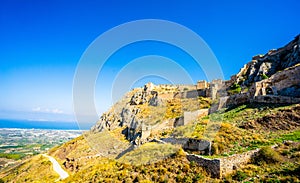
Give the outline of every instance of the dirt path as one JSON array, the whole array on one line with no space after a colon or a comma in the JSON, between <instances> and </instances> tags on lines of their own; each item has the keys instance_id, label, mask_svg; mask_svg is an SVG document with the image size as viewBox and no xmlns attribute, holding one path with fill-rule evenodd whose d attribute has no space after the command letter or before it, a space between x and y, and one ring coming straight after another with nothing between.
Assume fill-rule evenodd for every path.
<instances>
[{"instance_id":1,"label":"dirt path","mask_svg":"<svg viewBox=\"0 0 300 183\"><path fill-rule=\"evenodd\" d=\"M48 155L44 154L43 155L43 156L48 158L51 162L53 166L54 171L59 174L60 178L60 180L62 180L68 177L70 175L64 170L63 170L59 163L52 157Z\"/></svg>"}]
</instances>

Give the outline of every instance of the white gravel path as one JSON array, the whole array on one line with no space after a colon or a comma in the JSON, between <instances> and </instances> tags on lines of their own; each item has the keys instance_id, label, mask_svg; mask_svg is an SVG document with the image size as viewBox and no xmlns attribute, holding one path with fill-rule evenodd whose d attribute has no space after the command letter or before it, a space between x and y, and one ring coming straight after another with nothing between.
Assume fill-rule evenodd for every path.
<instances>
[{"instance_id":1,"label":"white gravel path","mask_svg":"<svg viewBox=\"0 0 300 183\"><path fill-rule=\"evenodd\" d=\"M54 158L48 155L44 154L43 155L43 156L48 158L51 162L53 166L54 171L59 174L60 178L60 180L62 180L68 177L69 175L60 165Z\"/></svg>"}]
</instances>

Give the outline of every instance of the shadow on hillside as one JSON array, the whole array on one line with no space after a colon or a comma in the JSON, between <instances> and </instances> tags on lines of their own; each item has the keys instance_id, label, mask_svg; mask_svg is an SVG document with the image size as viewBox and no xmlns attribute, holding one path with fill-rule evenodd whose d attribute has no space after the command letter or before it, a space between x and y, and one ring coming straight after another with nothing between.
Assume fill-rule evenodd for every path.
<instances>
[{"instance_id":1,"label":"shadow on hillside","mask_svg":"<svg viewBox=\"0 0 300 183\"><path fill-rule=\"evenodd\" d=\"M121 152L121 153L117 155L116 159L118 159L125 155L127 153L133 150L134 150L135 147L136 146L132 145L130 146L125 150Z\"/></svg>"},{"instance_id":2,"label":"shadow on hillside","mask_svg":"<svg viewBox=\"0 0 300 183\"><path fill-rule=\"evenodd\" d=\"M228 112L239 107L243 105L245 105L245 107L241 108L234 112L239 112L247 108L252 109L259 109L261 111L267 109L271 109L279 107L283 107L293 105L291 104L287 104L289 103L283 104L274 104L258 103L246 103L248 104L237 105L228 107L225 111L226 112Z\"/></svg>"}]
</instances>

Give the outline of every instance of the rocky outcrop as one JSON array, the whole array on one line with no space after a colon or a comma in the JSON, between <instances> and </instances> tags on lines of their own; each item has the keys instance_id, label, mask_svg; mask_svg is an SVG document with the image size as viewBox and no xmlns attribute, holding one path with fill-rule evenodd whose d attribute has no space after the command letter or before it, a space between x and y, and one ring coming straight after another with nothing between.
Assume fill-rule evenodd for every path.
<instances>
[{"instance_id":1,"label":"rocky outcrop","mask_svg":"<svg viewBox=\"0 0 300 183\"><path fill-rule=\"evenodd\" d=\"M247 64L241 69L239 73L232 77L232 78L236 83L240 83L242 85L249 86L255 82L257 82L271 76L279 71L283 71L285 69L293 66L300 63L300 38L299 40L300 34L294 38L295 39L282 48L271 50L265 55L258 55L253 57L251 62Z\"/></svg>"},{"instance_id":2,"label":"rocky outcrop","mask_svg":"<svg viewBox=\"0 0 300 183\"><path fill-rule=\"evenodd\" d=\"M158 97L158 92L154 90L153 90L155 86L151 83L147 83L144 87L144 89L139 91L135 92L131 98L129 103L131 104L129 105L140 105L148 103L149 105L154 106L158 106L160 101Z\"/></svg>"},{"instance_id":3,"label":"rocky outcrop","mask_svg":"<svg viewBox=\"0 0 300 183\"><path fill-rule=\"evenodd\" d=\"M99 120L90 130L95 133L100 132L104 130L113 130L119 127L123 127L124 128L122 132L126 137L126 139L135 144L141 143L142 141L146 141L148 136L150 136L150 131L156 127L162 129L165 127L164 125L170 126L169 123L165 123L164 115L158 115L155 113L165 109L163 103L168 100L173 99L174 93L177 92L176 87L169 85L156 86L151 83L147 83L143 88L137 88L128 93L121 101L117 103L107 112L102 115ZM159 125L155 123L160 122Z\"/></svg>"},{"instance_id":4,"label":"rocky outcrop","mask_svg":"<svg viewBox=\"0 0 300 183\"><path fill-rule=\"evenodd\" d=\"M65 158L67 159L63 162L63 166L67 169L73 172L74 171L78 171L79 167L78 162L73 158Z\"/></svg>"},{"instance_id":5,"label":"rocky outcrop","mask_svg":"<svg viewBox=\"0 0 300 183\"><path fill-rule=\"evenodd\" d=\"M146 93L142 91L139 91L135 93L134 94L131 99L130 101L130 105L138 105L143 104L147 102L146 95Z\"/></svg>"},{"instance_id":6,"label":"rocky outcrop","mask_svg":"<svg viewBox=\"0 0 300 183\"><path fill-rule=\"evenodd\" d=\"M263 80L255 83L250 87L249 92L250 92L252 96L267 95L276 95L294 97L300 97L300 66L296 65L288 68L283 71L279 72L276 73L269 78Z\"/></svg>"},{"instance_id":7,"label":"rocky outcrop","mask_svg":"<svg viewBox=\"0 0 300 183\"><path fill-rule=\"evenodd\" d=\"M219 98L227 101L221 106L223 107L234 106L246 103L261 103L284 104L300 103L300 39L298 35L295 39L285 46L279 49L270 51L265 55L254 56L252 61L244 66L236 76L232 76L231 80L224 82L230 84L239 83L242 89L239 93L224 97ZM230 88L230 85L226 87ZM217 109L211 111L216 111Z\"/></svg>"},{"instance_id":8,"label":"rocky outcrop","mask_svg":"<svg viewBox=\"0 0 300 183\"><path fill-rule=\"evenodd\" d=\"M278 104L293 104L300 103L300 65L296 65L286 69L283 71L278 72L274 74L269 78L253 83L249 88L247 92L243 92L225 97L221 97L220 100L226 100L222 107L226 107L235 106L247 103L255 103Z\"/></svg>"}]
</instances>

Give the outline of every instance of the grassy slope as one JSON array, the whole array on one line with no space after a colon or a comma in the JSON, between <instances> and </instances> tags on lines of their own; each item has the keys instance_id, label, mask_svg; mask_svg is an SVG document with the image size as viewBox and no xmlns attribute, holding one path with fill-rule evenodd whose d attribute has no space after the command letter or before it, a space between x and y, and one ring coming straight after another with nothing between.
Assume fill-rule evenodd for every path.
<instances>
[{"instance_id":1,"label":"grassy slope","mask_svg":"<svg viewBox=\"0 0 300 183\"><path fill-rule=\"evenodd\" d=\"M269 147L263 147L259 155L250 164L246 165L239 170L235 171L233 174L229 175L223 179L223 181L232 182L300 182L300 142L287 142L289 143L281 144L273 150ZM300 137L298 133L298 138Z\"/></svg>"},{"instance_id":2,"label":"grassy slope","mask_svg":"<svg viewBox=\"0 0 300 183\"><path fill-rule=\"evenodd\" d=\"M214 115L200 119L189 125L181 127L167 133L162 133L161 136L175 135L180 136L185 136L197 138L202 138L204 130L210 119L218 123L222 119L221 127L214 140L213 151L216 156L226 156L230 154L242 152L251 149L259 147L267 146L287 140L299 141L300 137L299 127L273 130L275 129L266 130L264 125L256 122L265 117L273 116L279 113L285 113L285 111L293 108L295 106L255 106L243 105L236 108L222 112L218 115ZM204 171L199 167L187 161L180 151L175 155L170 154L167 158L152 164L143 165L133 164L129 164L139 152L147 151L148 157L145 158L145 162L154 157L149 156L155 152L161 153L158 149L156 144L148 144L141 148L131 152L122 157L119 161L105 158L97 157L81 159L78 163L79 169L70 173L73 174L64 182L71 182L108 181L112 180L129 182L136 181L150 181L161 182L165 181L174 182L192 182L197 180L201 182L205 181L212 180L206 176ZM299 153L299 148L293 146L285 151L277 150L278 152L286 161L269 164L251 164L220 181L228 180L233 181L245 180L250 181L253 179L246 179L245 176L260 176L252 181L275 179L281 180L292 178L296 180L295 172L299 171L299 159L295 158ZM65 157L76 158L96 154L88 147L87 143L83 137L71 141L58 148L51 150L50 154L58 158L62 164ZM27 164L35 164L35 166L31 166L30 171L35 172L43 164L35 157L27 163L22 166L30 166ZM30 178L31 174L22 173L26 170L21 166L13 171L18 172L18 176L22 175L23 179ZM256 124L253 129L245 129L245 124ZM165 149L167 153L174 150L171 146ZM109 134L117 138L118 134L116 131ZM12 180L11 176L4 178L7 180ZM279 117L276 123L281 121ZM294 115L299 115L297 111ZM271 174L273 177L267 177Z\"/></svg>"},{"instance_id":3,"label":"grassy slope","mask_svg":"<svg viewBox=\"0 0 300 183\"><path fill-rule=\"evenodd\" d=\"M261 119L283 113L292 109L299 107L299 105L283 106L277 106L271 105L267 106L257 105L243 105L232 109L220 112L198 120L191 124L177 128L170 132L164 136L187 137L196 138L200 139L205 138L203 135L208 125L213 126L217 124L221 126L213 140L213 153L216 155L228 155L242 152L257 148L258 147L269 145L282 142L284 140L292 138L299 128L300 122L291 120L288 122L298 124L298 125L289 126L287 123L286 126L279 125L286 116L275 118L272 125L274 126L278 125L278 128L271 129L271 128L266 129L264 124L259 124L255 121L261 121ZM257 124L253 129L245 128L245 124ZM296 116L299 115L299 111L292 111Z\"/></svg>"},{"instance_id":4,"label":"grassy slope","mask_svg":"<svg viewBox=\"0 0 300 183\"><path fill-rule=\"evenodd\" d=\"M155 163L140 165L135 165L124 163L120 163L120 161L113 160L104 158L98 158L95 163L95 159L93 162L87 162L87 164L84 168L74 175L65 180L65 182L128 182L128 183L135 182L203 182L209 179L203 169L195 164L190 162L186 159L185 155L182 150L178 150L176 153L169 157ZM152 146L155 150L157 147L154 143L145 148L149 150L151 149L149 146ZM139 152L132 152L127 158L132 155Z\"/></svg>"},{"instance_id":5,"label":"grassy slope","mask_svg":"<svg viewBox=\"0 0 300 183\"><path fill-rule=\"evenodd\" d=\"M27 182L53 182L59 178L59 176L53 171L51 162L46 158L41 155L38 155L33 157L21 164L14 168L0 174L1 179L4 181L20 183Z\"/></svg>"}]
</instances>

